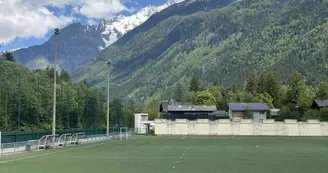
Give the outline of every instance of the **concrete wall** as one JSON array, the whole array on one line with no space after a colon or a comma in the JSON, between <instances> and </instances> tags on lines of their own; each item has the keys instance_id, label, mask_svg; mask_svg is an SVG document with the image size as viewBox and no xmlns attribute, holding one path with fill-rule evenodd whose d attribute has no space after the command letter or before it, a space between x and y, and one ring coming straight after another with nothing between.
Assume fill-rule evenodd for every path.
<instances>
[{"instance_id":1,"label":"concrete wall","mask_svg":"<svg viewBox=\"0 0 328 173\"><path fill-rule=\"evenodd\" d=\"M282 122L277 122L274 120L263 120L261 123L254 121L246 119L241 119L240 121L222 120L212 121L206 120L187 121L189 120L182 119L174 121L159 119L155 120L155 134L158 135L225 135L248 136L328 136L328 122L321 122L317 120L309 120L306 122L297 122L297 120L286 120Z\"/></svg>"}]
</instances>

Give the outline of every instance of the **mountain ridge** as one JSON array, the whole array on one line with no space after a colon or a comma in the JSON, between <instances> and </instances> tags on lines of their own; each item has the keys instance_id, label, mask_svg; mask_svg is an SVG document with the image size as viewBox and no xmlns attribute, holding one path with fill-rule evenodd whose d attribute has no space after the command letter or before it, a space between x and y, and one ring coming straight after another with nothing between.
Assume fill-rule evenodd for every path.
<instances>
[{"instance_id":1,"label":"mountain ridge","mask_svg":"<svg viewBox=\"0 0 328 173\"><path fill-rule=\"evenodd\" d=\"M83 25L80 23L74 23L62 29L61 33L58 37L58 64L61 68L71 72L91 59L95 58L100 52L102 50L116 41L125 34L134 28L145 22L150 16L176 3L182 2L184 0L170 0L166 3L159 6L148 6L142 9L138 12L130 16L120 16L109 19L104 19L97 25ZM49 40L41 45L37 45L13 51L13 54L17 61L33 69L43 69L49 66L53 61L54 52L53 48L54 38L52 35Z\"/></svg>"},{"instance_id":2,"label":"mountain ridge","mask_svg":"<svg viewBox=\"0 0 328 173\"><path fill-rule=\"evenodd\" d=\"M265 0L221 1L207 0L187 1L170 7L154 15L146 22L139 26L105 49L96 60L77 70L74 76L80 79L86 79L93 87L101 89L105 92L106 84L106 67L103 60L111 59L113 63L111 74L111 89L112 97L119 97L126 96L138 98L141 103L154 98L170 100L173 88L179 83L187 83L192 76L197 75L206 86L216 81L225 86L243 85L250 72L256 72L261 73L271 71L276 71L282 80L289 78L290 74L297 71L308 78L308 82L315 81L325 78L328 73L328 64L324 57L328 57L327 41L328 23L324 21L328 20L328 1ZM199 10L192 11L185 5L197 6ZM154 20L160 18L164 20Z\"/></svg>"}]
</instances>

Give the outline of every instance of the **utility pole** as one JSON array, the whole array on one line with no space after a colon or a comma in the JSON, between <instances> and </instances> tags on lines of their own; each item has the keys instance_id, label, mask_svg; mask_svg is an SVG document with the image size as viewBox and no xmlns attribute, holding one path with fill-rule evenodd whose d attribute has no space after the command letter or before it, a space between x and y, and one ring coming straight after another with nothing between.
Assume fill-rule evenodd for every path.
<instances>
[{"instance_id":1,"label":"utility pole","mask_svg":"<svg viewBox=\"0 0 328 173\"><path fill-rule=\"evenodd\" d=\"M78 96L77 106L78 110L79 110L80 106L80 92L78 87L77 90L77 98ZM78 114L76 118L77 122L76 121L77 124L76 125L79 130L80 128L80 124L79 126L80 118L80 114ZM81 111L79 111L77 111L79 112Z\"/></svg>"},{"instance_id":2,"label":"utility pole","mask_svg":"<svg viewBox=\"0 0 328 173\"><path fill-rule=\"evenodd\" d=\"M59 111L60 109L59 120L59 127L62 132L63 129L63 116L64 118L63 114L64 116L63 105L64 107L63 102L64 102L63 89L63 84L61 81L60 86L60 100L59 105L60 107Z\"/></svg>"},{"instance_id":3,"label":"utility pole","mask_svg":"<svg viewBox=\"0 0 328 173\"><path fill-rule=\"evenodd\" d=\"M19 70L19 96L18 100L19 98L18 103L18 117L17 122L18 128L17 126L19 132L20 130L20 121L21 107L21 73Z\"/></svg>"},{"instance_id":4,"label":"utility pole","mask_svg":"<svg viewBox=\"0 0 328 173\"><path fill-rule=\"evenodd\" d=\"M37 88L38 92L37 99L37 106L38 116L37 120L38 126L38 138L40 138L40 75L38 72L37 81Z\"/></svg>"},{"instance_id":5,"label":"utility pole","mask_svg":"<svg viewBox=\"0 0 328 173\"><path fill-rule=\"evenodd\" d=\"M66 88L66 105L65 109L66 107L67 118L66 116L67 120L67 129L69 129L70 125L69 121L70 117L69 119L70 113L70 108L71 110L70 105L70 100L69 102L70 98L69 91L69 86L67 83ZM68 111L67 109L68 106Z\"/></svg>"},{"instance_id":6,"label":"utility pole","mask_svg":"<svg viewBox=\"0 0 328 173\"><path fill-rule=\"evenodd\" d=\"M37 81L38 94L37 99L38 97L37 101L38 99L38 123L37 121L38 125L38 128L40 128L40 81L39 77L40 79L39 75L41 74L38 74Z\"/></svg>"},{"instance_id":7,"label":"utility pole","mask_svg":"<svg viewBox=\"0 0 328 173\"><path fill-rule=\"evenodd\" d=\"M54 37L55 41L54 39L55 44L54 47L55 47L54 52L55 52L54 59L54 88L53 105L53 118L52 131L52 135L56 135L56 74L57 76L56 67L57 51L57 37L60 33L60 31L57 27L54 32Z\"/></svg>"},{"instance_id":8,"label":"utility pole","mask_svg":"<svg viewBox=\"0 0 328 173\"><path fill-rule=\"evenodd\" d=\"M2 109L2 86L1 77L0 80L0 106ZM1 109L0 114L0 118L1 116L4 111ZM1 76L1 72L0 74ZM1 144L1 140L0 142ZM1 47L1 46L0 45L0 47ZM0 145L0 147L1 147L1 146Z\"/></svg>"},{"instance_id":9,"label":"utility pole","mask_svg":"<svg viewBox=\"0 0 328 173\"><path fill-rule=\"evenodd\" d=\"M8 103L8 92L6 92L5 101L5 131L7 131L8 122L7 121L8 118L7 117Z\"/></svg>"},{"instance_id":10,"label":"utility pole","mask_svg":"<svg viewBox=\"0 0 328 173\"><path fill-rule=\"evenodd\" d=\"M110 90L109 88L110 86L110 71L111 61L108 61L107 63L108 67L108 71L107 82L107 123L106 134L108 139L109 135L109 110L110 100L109 102L110 98L109 96L110 92L109 94Z\"/></svg>"}]
</instances>

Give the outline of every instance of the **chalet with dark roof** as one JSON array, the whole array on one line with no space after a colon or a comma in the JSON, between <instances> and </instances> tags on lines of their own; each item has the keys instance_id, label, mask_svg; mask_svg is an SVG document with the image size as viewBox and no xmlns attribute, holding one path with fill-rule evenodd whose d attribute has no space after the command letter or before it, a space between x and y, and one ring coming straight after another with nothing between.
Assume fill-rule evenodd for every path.
<instances>
[{"instance_id":1,"label":"chalet with dark roof","mask_svg":"<svg viewBox=\"0 0 328 173\"><path fill-rule=\"evenodd\" d=\"M265 103L230 103L228 104L229 108L229 116L231 119L238 118L243 118L244 116L245 111L249 110L250 111L252 112L254 121L255 120L263 120L267 119L267 113L269 110L269 108L267 104Z\"/></svg>"},{"instance_id":2,"label":"chalet with dark roof","mask_svg":"<svg viewBox=\"0 0 328 173\"><path fill-rule=\"evenodd\" d=\"M228 118L227 114L223 114L222 112L217 111L217 107L214 105L192 105L192 103L188 102L163 102L160 107L160 112L163 119L173 120L180 119L195 120L200 119L204 119L215 120L226 115L226 118Z\"/></svg>"},{"instance_id":3,"label":"chalet with dark roof","mask_svg":"<svg viewBox=\"0 0 328 173\"><path fill-rule=\"evenodd\" d=\"M328 99L326 100L315 100L312 105L311 108L315 109L319 109L323 108L328 107Z\"/></svg>"}]
</instances>

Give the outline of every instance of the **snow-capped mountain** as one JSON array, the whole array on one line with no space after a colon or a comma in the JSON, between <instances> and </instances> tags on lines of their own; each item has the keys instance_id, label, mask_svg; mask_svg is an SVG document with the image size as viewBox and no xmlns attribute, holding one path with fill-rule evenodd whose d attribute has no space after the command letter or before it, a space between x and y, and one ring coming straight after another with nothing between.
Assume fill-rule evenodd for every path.
<instances>
[{"instance_id":1,"label":"snow-capped mountain","mask_svg":"<svg viewBox=\"0 0 328 173\"><path fill-rule=\"evenodd\" d=\"M147 6L135 14L130 16L119 16L109 19L105 19L97 25L86 26L79 23L72 24L61 30L61 34L59 35L57 40L58 44L58 64L61 69L72 71L79 67L97 56L101 50L113 43L129 31L142 24L152 15L176 3L181 2L185 0L169 0L168 2L160 6ZM53 51L54 37L51 37L48 41L41 45L34 46L27 48L23 48L19 50L13 51L14 56L17 61L33 69L44 68L52 64L54 55Z\"/></svg>"},{"instance_id":2,"label":"snow-capped mountain","mask_svg":"<svg viewBox=\"0 0 328 173\"><path fill-rule=\"evenodd\" d=\"M118 40L118 39L129 31L140 25L146 21L149 17L156 13L161 11L174 4L181 2L185 0L169 0L168 2L160 6L148 6L142 9L137 13L133 15L129 16L121 16L123 15L114 18L108 19L103 20L99 25L99 28L102 32L103 41L104 41L106 47Z\"/></svg>"}]
</instances>

